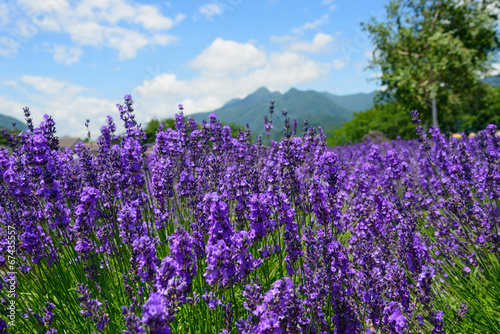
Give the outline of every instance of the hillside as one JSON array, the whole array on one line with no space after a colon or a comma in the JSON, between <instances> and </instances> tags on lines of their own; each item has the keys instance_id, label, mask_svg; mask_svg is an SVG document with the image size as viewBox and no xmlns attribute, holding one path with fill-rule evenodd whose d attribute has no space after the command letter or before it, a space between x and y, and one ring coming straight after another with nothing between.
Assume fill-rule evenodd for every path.
<instances>
[{"instance_id":1,"label":"hillside","mask_svg":"<svg viewBox=\"0 0 500 334\"><path fill-rule=\"evenodd\" d=\"M12 129L12 122L15 122L16 124L15 128L19 130L23 130L27 129L27 126L21 121L15 118L9 116L3 115L0 114L0 128L3 128Z\"/></svg>"},{"instance_id":2,"label":"hillside","mask_svg":"<svg viewBox=\"0 0 500 334\"><path fill-rule=\"evenodd\" d=\"M208 119L210 113L216 113L219 119L228 124L234 123L244 126L248 123L255 138L261 134L265 140L265 131L263 127L265 116L269 116L269 103L271 99L275 99L275 109L272 117L274 127L271 133L271 138L277 140L283 136L283 124L284 118L281 114L281 109L287 109L292 124L295 116L298 122L298 135L302 134L303 123L306 118L309 122L309 126L320 126L328 133L353 117L353 111L362 110L364 105L368 105L367 98L361 99L353 99L348 96L340 96L312 91L300 91L294 88L283 94L279 92L270 92L266 87L261 87L253 93L242 99L231 99L221 108L208 112L192 114L198 123L204 119ZM349 101L355 102L353 110L345 107L349 105Z\"/></svg>"},{"instance_id":3,"label":"hillside","mask_svg":"<svg viewBox=\"0 0 500 334\"><path fill-rule=\"evenodd\" d=\"M324 92L325 95L338 105L354 112L364 111L371 108L373 105L373 100L376 92L366 93L362 93L347 95L336 95L326 92Z\"/></svg>"}]
</instances>

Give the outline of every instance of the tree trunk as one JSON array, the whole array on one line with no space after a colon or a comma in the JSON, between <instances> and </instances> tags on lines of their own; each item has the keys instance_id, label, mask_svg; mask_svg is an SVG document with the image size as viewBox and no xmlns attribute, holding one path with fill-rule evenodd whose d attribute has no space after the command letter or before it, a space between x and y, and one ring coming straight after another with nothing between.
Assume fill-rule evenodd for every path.
<instances>
[{"instance_id":1,"label":"tree trunk","mask_svg":"<svg viewBox=\"0 0 500 334\"><path fill-rule=\"evenodd\" d=\"M436 94L434 91L430 94L432 94L432 122L433 126L437 127L437 128L439 127L438 124L437 110L436 99Z\"/></svg>"}]
</instances>

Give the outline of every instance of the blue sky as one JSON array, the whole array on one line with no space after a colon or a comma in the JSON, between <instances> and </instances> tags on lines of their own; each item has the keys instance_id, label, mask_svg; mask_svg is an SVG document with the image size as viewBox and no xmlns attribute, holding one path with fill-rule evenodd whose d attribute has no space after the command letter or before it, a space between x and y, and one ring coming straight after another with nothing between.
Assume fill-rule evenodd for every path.
<instances>
[{"instance_id":1,"label":"blue sky","mask_svg":"<svg viewBox=\"0 0 500 334\"><path fill-rule=\"evenodd\" d=\"M155 117L160 119L174 116L179 102L184 105L186 114L216 109L232 98L242 98L263 86L283 93L294 87L303 90L311 89L343 95L378 90L377 72L364 71L372 54L373 46L367 36L360 28L360 22L375 16L383 20L387 1L349 0L288 1L282 0L151 1L141 0L18 0L0 1L0 113L23 119L22 106L29 106L35 121L39 123L46 112L55 118L59 135L86 136L85 119L89 118L94 139L107 114L119 122L116 103L122 103L124 94L131 94L135 101L137 119L144 123Z\"/></svg>"}]
</instances>

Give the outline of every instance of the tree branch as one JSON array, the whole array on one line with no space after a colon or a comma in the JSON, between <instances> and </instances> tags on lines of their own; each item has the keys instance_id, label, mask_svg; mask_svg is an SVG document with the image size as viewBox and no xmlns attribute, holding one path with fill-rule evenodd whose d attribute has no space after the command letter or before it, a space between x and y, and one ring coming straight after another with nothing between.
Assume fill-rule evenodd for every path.
<instances>
[{"instance_id":1,"label":"tree branch","mask_svg":"<svg viewBox=\"0 0 500 334\"><path fill-rule=\"evenodd\" d=\"M413 56L417 58L418 58L422 57L418 54L405 51L399 50L397 50L397 54L398 53L402 55L408 55L406 56L410 55Z\"/></svg>"},{"instance_id":2,"label":"tree branch","mask_svg":"<svg viewBox=\"0 0 500 334\"><path fill-rule=\"evenodd\" d=\"M442 2L440 1L436 12L434 17L432 21L430 31L432 31L439 15L440 9Z\"/></svg>"}]
</instances>

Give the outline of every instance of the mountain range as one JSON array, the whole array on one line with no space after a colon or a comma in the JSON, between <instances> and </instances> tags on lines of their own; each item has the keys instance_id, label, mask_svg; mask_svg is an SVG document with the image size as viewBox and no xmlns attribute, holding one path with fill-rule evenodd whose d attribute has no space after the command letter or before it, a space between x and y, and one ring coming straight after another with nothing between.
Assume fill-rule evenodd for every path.
<instances>
[{"instance_id":1,"label":"mountain range","mask_svg":"<svg viewBox=\"0 0 500 334\"><path fill-rule=\"evenodd\" d=\"M308 127L321 126L325 133L329 132L352 118L354 112L365 110L371 107L375 92L346 95L335 95L327 92L307 91L302 91L292 88L284 94L269 91L266 87L261 87L253 93L242 99L232 99L219 108L209 112L190 114L199 124L204 119L208 120L210 113L217 113L218 119L227 124L233 123L244 127L248 122L255 140L259 134L265 139L264 116L270 116L269 111L270 100L275 100L274 109L272 116L274 127L271 131L271 139L279 140L283 136L284 124L284 118L281 111L286 108L292 127L294 118L297 118L298 125L297 132L300 136L304 125L304 120L308 120Z\"/></svg>"},{"instance_id":2,"label":"mountain range","mask_svg":"<svg viewBox=\"0 0 500 334\"><path fill-rule=\"evenodd\" d=\"M266 136L264 128L264 117L269 115L269 105L271 99L275 100L274 112L272 116L274 127L271 131L271 139L278 140L283 137L284 123L284 118L281 114L281 109L287 109L292 124L295 117L298 122L297 134L302 135L303 121L307 119L310 127L321 126L326 134L353 118L353 113L370 109L376 92L345 95L336 95L326 92L319 92L311 90L303 91L292 88L284 94L269 91L266 87L261 87L253 93L242 99L236 98L229 101L220 108L209 112L190 114L199 124L204 119L208 120L210 113L217 113L218 119L227 124L235 124L244 127L248 122L255 139L260 134L264 140ZM483 81L495 87L500 87L500 75L485 77Z\"/></svg>"}]
</instances>

